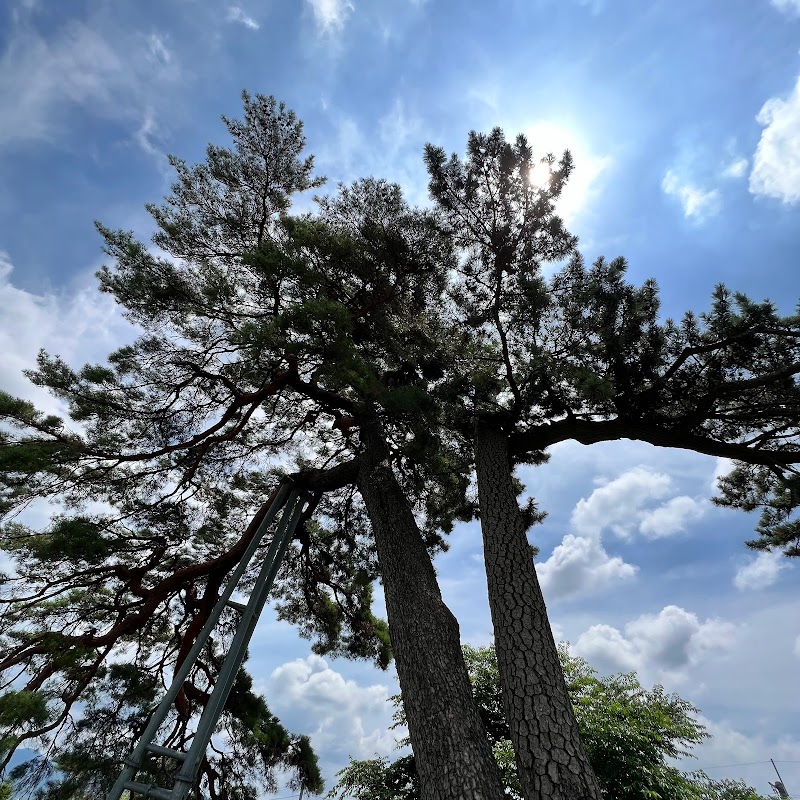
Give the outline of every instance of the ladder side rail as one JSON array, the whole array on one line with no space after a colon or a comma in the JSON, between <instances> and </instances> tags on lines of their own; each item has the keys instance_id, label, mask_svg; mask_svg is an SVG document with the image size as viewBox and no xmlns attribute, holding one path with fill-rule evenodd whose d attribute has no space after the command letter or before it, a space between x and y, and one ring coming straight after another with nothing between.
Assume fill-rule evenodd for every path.
<instances>
[{"instance_id":1,"label":"ladder side rail","mask_svg":"<svg viewBox=\"0 0 800 800\"><path fill-rule=\"evenodd\" d=\"M173 800L185 800L194 784L204 754L245 657L248 645L295 530L307 498L300 496L291 511L288 505L254 586L253 592L241 619L234 638L206 707L203 711L191 746L175 779Z\"/></svg>"},{"instance_id":2,"label":"ladder side rail","mask_svg":"<svg viewBox=\"0 0 800 800\"><path fill-rule=\"evenodd\" d=\"M121 772L114 785L107 795L106 800L120 800L125 789L125 784L130 782L141 765L148 748L178 695L200 653L214 629L229 599L239 582L268 528L286 500L297 493L288 482L284 482L280 487L264 518L254 534L239 563L227 582L224 589L186 658L174 675L173 681L148 722L136 746L125 760Z\"/></svg>"}]
</instances>

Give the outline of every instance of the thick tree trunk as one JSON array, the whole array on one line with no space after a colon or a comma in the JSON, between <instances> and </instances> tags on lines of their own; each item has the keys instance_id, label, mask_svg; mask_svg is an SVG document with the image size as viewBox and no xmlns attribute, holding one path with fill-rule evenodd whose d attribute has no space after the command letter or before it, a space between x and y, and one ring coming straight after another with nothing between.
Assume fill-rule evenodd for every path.
<instances>
[{"instance_id":1,"label":"thick tree trunk","mask_svg":"<svg viewBox=\"0 0 800 800\"><path fill-rule=\"evenodd\" d=\"M506 435L487 423L479 422L476 428L475 451L478 489L488 588L504 707L510 728L523 795L528 800L600 800L601 792L581 741L577 724L567 692L522 517L514 491Z\"/></svg>"},{"instance_id":2,"label":"thick tree trunk","mask_svg":"<svg viewBox=\"0 0 800 800\"><path fill-rule=\"evenodd\" d=\"M361 440L364 446L358 480L358 485L374 530L386 601L391 639L423 800L502 800L504 791L483 725L474 702L461 648L458 623L442 599L432 564L407 499L397 481L389 462L389 452L378 423L374 421L361 426Z\"/></svg>"}]
</instances>

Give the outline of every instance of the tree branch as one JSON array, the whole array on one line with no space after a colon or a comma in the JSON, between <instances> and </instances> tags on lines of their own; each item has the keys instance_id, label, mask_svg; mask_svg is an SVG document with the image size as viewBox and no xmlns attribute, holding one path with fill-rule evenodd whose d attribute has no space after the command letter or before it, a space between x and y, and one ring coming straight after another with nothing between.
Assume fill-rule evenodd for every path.
<instances>
[{"instance_id":1,"label":"tree branch","mask_svg":"<svg viewBox=\"0 0 800 800\"><path fill-rule=\"evenodd\" d=\"M565 419L511 435L509 444L512 455L520 457L532 452L543 450L559 441L574 440L586 445L606 441L625 439L643 441L655 446L689 450L704 454L756 464L785 466L800 463L800 449L770 450L761 448L755 449L744 444L725 442L710 437L664 428L650 423L617 419L596 421L575 419Z\"/></svg>"}]
</instances>

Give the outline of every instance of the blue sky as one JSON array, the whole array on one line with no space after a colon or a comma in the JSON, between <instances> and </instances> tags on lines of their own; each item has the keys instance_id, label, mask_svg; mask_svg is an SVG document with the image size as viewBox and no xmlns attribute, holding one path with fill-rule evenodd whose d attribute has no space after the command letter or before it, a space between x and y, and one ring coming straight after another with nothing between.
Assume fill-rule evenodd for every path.
<instances>
[{"instance_id":1,"label":"blue sky","mask_svg":"<svg viewBox=\"0 0 800 800\"><path fill-rule=\"evenodd\" d=\"M800 0L497 0L490 4L449 0L243 0L237 5L218 0L8 1L0 18L0 386L54 407L20 375L42 345L76 363L98 359L133 335L115 308L95 291L93 273L103 262L92 219L147 235L152 230L143 204L163 197L170 179L165 152L200 161L207 142L225 143L220 114L238 115L242 88L283 99L305 121L309 148L330 185L371 174L398 181L415 203L427 202L421 148L428 141L462 152L468 130L502 126L510 136L525 131L541 153L572 148L577 168L561 207L587 259L625 255L634 281L655 277L661 286L665 316L706 308L712 287L720 281L791 313L798 300L797 259L800 241ZM700 706L714 739L699 749L696 764L715 776L743 776L766 792L772 765L721 767L776 759L789 790L800 796L800 734L796 675L800 666L800 609L797 566L743 548L756 520L709 505L713 479L725 465L695 455L623 442L587 448L569 442L555 447L550 465L521 472L549 519L532 533L541 550L539 570L556 632L601 671L636 669L645 683L660 682ZM311 733L328 777L348 759L392 752L387 696L397 691L394 677L364 664L317 658L291 628L265 615L253 641L251 667L271 706L294 731ZM475 524L455 529L451 551L436 562L445 597L460 620L463 640L479 645L491 641L479 536Z\"/></svg>"}]
</instances>

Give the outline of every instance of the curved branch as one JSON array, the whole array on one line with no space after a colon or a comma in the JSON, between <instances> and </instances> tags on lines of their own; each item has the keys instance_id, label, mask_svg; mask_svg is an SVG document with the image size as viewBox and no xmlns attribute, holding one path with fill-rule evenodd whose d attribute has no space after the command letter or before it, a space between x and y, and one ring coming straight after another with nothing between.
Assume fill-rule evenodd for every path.
<instances>
[{"instance_id":1,"label":"curved branch","mask_svg":"<svg viewBox=\"0 0 800 800\"><path fill-rule=\"evenodd\" d=\"M785 466L800 463L800 449L771 450L761 448L755 449L744 444L725 442L710 437L664 428L647 422L614 419L597 421L574 419L566 419L510 435L510 451L514 456L523 457L530 453L543 450L560 441L575 440L582 444L592 444L604 441L627 439L643 441L656 446L688 450L708 455L722 457L754 464Z\"/></svg>"}]
</instances>

